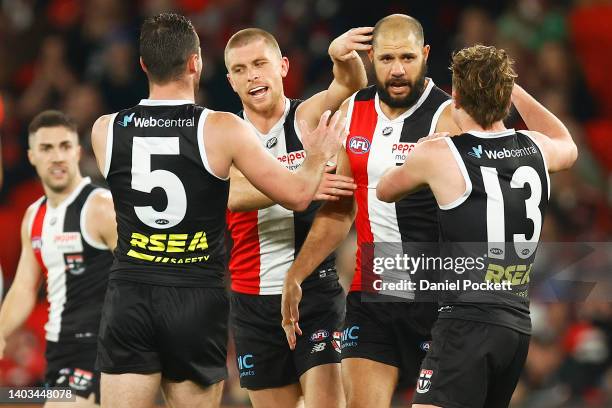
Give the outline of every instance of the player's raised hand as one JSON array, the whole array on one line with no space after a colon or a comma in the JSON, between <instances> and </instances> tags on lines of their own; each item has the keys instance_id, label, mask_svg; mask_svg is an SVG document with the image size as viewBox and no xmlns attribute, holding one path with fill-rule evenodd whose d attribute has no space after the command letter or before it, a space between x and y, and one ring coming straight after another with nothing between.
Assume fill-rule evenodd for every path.
<instances>
[{"instance_id":1,"label":"player's raised hand","mask_svg":"<svg viewBox=\"0 0 612 408\"><path fill-rule=\"evenodd\" d=\"M354 191L357 187L352 178L345 176L335 174L336 165L331 166L326 166L325 170L317 191L313 200L337 201L344 196L352 196Z\"/></svg>"},{"instance_id":2,"label":"player's raised hand","mask_svg":"<svg viewBox=\"0 0 612 408\"><path fill-rule=\"evenodd\" d=\"M303 120L299 120L299 126L302 137L302 143L307 155L319 155L323 157L325 161L329 160L336 155L343 143L347 135L345 127L346 123L346 117L341 117L341 112L337 111L330 119L331 112L328 110L323 113L316 128L312 131L308 129L307 123Z\"/></svg>"},{"instance_id":3,"label":"player's raised hand","mask_svg":"<svg viewBox=\"0 0 612 408\"><path fill-rule=\"evenodd\" d=\"M285 279L282 292L281 306L282 320L282 327L285 332L290 349L294 351L296 344L296 333L302 336L302 332L299 326L299 306L302 296L302 290L299 282L287 276Z\"/></svg>"},{"instance_id":4,"label":"player's raised hand","mask_svg":"<svg viewBox=\"0 0 612 408\"><path fill-rule=\"evenodd\" d=\"M359 57L356 51L366 51L370 50L372 46L368 44L372 39L373 27L357 27L349 30L332 41L329 47L328 52L331 58L341 61L345 61L350 59Z\"/></svg>"}]
</instances>

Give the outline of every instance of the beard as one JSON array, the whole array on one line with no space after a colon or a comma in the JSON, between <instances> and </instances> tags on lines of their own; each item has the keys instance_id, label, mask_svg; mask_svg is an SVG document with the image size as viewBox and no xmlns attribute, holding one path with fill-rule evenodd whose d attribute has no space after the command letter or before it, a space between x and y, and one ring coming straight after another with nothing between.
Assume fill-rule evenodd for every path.
<instances>
[{"instance_id":1,"label":"beard","mask_svg":"<svg viewBox=\"0 0 612 408\"><path fill-rule=\"evenodd\" d=\"M425 77L427 73L427 66L425 61L424 61L419 73L414 80L410 80L402 78L390 79L383 84L376 78L376 84L377 92L381 101L392 108L409 108L415 104L424 91ZM391 86L409 86L410 90L406 96L397 98L391 96L387 89Z\"/></svg>"}]
</instances>

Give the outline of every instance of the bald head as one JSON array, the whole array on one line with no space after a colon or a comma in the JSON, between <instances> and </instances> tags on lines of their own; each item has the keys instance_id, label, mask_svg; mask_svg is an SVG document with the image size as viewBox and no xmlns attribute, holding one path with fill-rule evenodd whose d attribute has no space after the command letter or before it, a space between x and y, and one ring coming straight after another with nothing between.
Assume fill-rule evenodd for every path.
<instances>
[{"instance_id":1,"label":"bald head","mask_svg":"<svg viewBox=\"0 0 612 408\"><path fill-rule=\"evenodd\" d=\"M393 14L388 16L387 16L377 22L374 28L372 42L374 49L376 45L378 37L383 37L392 39L409 37L410 35L414 35L416 42L419 46L424 46L424 36L422 26L418 20L410 16L402 14Z\"/></svg>"}]
</instances>

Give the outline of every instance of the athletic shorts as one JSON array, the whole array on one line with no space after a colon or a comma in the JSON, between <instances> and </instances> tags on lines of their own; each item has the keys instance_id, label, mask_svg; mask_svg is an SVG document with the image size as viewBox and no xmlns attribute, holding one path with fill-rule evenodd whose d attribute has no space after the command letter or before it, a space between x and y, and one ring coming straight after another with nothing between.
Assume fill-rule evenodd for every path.
<instances>
[{"instance_id":1,"label":"athletic shorts","mask_svg":"<svg viewBox=\"0 0 612 408\"><path fill-rule=\"evenodd\" d=\"M530 336L506 327L473 321L447 318L440 318L433 329L433 342L430 350L422 364L413 403L422 404L430 404L450 408L507 408L520 376L528 351Z\"/></svg>"},{"instance_id":2,"label":"athletic shorts","mask_svg":"<svg viewBox=\"0 0 612 408\"><path fill-rule=\"evenodd\" d=\"M101 372L110 374L133 373L151 373L160 372L165 379L179 382L187 379L205 387L227 378L226 358L227 349L229 301L224 288L184 287L169 287L110 279L103 307L99 334L97 363Z\"/></svg>"},{"instance_id":3,"label":"athletic shorts","mask_svg":"<svg viewBox=\"0 0 612 408\"><path fill-rule=\"evenodd\" d=\"M349 358L362 358L375 361L399 368L399 388L414 386L421 363L429 347L431 339L431 329L437 317L437 304L420 302L374 302L362 301L360 292L350 292L347 297L346 316L346 322L341 336L342 348L342 359Z\"/></svg>"},{"instance_id":4,"label":"athletic shorts","mask_svg":"<svg viewBox=\"0 0 612 408\"><path fill-rule=\"evenodd\" d=\"M299 306L299 324L303 334L297 337L297 343L294 352L289 349L285 333L281 325L281 295L251 295L232 292L231 301L231 322L236 348L238 370L240 375L240 383L242 387L252 390L281 387L298 382L301 375L311 368L323 364L340 363L340 349L339 336L344 317L345 299L343 289L337 281L331 281L308 290L304 290L302 300Z\"/></svg>"},{"instance_id":5,"label":"athletic shorts","mask_svg":"<svg viewBox=\"0 0 612 408\"><path fill-rule=\"evenodd\" d=\"M94 392L96 403L100 404L100 372L95 370L96 352L97 346L95 342L73 343L47 341L45 355L47 362L47 367L45 375L45 386L50 388L57 387L64 387L69 388L78 396L87 399Z\"/></svg>"}]
</instances>

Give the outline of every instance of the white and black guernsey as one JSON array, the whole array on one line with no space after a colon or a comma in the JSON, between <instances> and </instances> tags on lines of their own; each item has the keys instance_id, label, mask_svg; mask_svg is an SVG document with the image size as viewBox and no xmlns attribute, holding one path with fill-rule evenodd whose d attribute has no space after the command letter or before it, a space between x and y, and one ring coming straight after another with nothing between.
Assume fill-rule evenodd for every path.
<instances>
[{"instance_id":1,"label":"white and black guernsey","mask_svg":"<svg viewBox=\"0 0 612 408\"><path fill-rule=\"evenodd\" d=\"M261 210L245 212L228 212L228 226L233 242L230 264L232 290L241 293L263 295L280 295L286 273L301 249L321 202L313 202L305 211L299 212L288 210L277 204ZM252 127L258 135L263 147L289 170L294 171L301 165L305 158L305 153L295 119L296 111L302 101L285 98L285 113L267 134L260 134L244 113L239 113ZM337 274L335 270L335 256L331 253L302 284L304 288L330 280L337 280Z\"/></svg>"},{"instance_id":2,"label":"white and black guernsey","mask_svg":"<svg viewBox=\"0 0 612 408\"><path fill-rule=\"evenodd\" d=\"M187 100L142 100L139 105L113 115L108 128L105 176L113 195L118 225L118 245L115 252L116 260L112 268L110 278L167 286L222 287L225 268L224 233L229 184L228 180L217 177L210 169L204 145L204 124L210 111Z\"/></svg>"},{"instance_id":3,"label":"white and black guernsey","mask_svg":"<svg viewBox=\"0 0 612 408\"><path fill-rule=\"evenodd\" d=\"M507 283L513 290L488 290L445 292L441 300L441 309L440 318L457 318L501 325L529 334L531 329L528 290L531 268L534 260L550 192L549 176L542 152L537 143L528 133L510 129L499 132L472 132L445 139L462 173L466 186L464 194L454 202L440 207L440 234L445 250L455 257L483 257L485 268L466 274L463 278L478 282Z\"/></svg>"},{"instance_id":4,"label":"white and black guernsey","mask_svg":"<svg viewBox=\"0 0 612 408\"><path fill-rule=\"evenodd\" d=\"M85 225L87 208L91 197L96 194L108 194L108 190L97 187L90 183L89 178L84 178L74 192L55 208L50 205L44 196L33 204L32 214L28 221L28 230L35 257L45 276L49 309L48 320L45 326L47 340L55 342L95 342L110 269L113 257L108 247L89 236Z\"/></svg>"}]
</instances>

